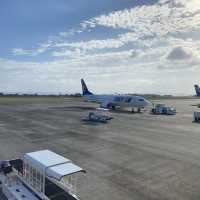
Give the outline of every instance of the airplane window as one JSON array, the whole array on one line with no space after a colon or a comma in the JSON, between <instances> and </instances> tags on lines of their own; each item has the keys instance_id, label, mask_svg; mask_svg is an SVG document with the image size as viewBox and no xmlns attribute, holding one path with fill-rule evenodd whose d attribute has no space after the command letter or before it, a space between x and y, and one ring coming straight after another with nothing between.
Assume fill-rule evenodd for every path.
<instances>
[{"instance_id":1,"label":"airplane window","mask_svg":"<svg viewBox=\"0 0 200 200\"><path fill-rule=\"evenodd\" d=\"M120 98L121 97L116 97L115 96L114 101L118 102L121 101Z\"/></svg>"},{"instance_id":2,"label":"airplane window","mask_svg":"<svg viewBox=\"0 0 200 200\"><path fill-rule=\"evenodd\" d=\"M139 99L139 101L144 101L144 99Z\"/></svg>"},{"instance_id":3,"label":"airplane window","mask_svg":"<svg viewBox=\"0 0 200 200\"><path fill-rule=\"evenodd\" d=\"M122 102L124 99L124 97L118 97L120 96L116 97L115 96L114 101L118 102Z\"/></svg>"}]
</instances>

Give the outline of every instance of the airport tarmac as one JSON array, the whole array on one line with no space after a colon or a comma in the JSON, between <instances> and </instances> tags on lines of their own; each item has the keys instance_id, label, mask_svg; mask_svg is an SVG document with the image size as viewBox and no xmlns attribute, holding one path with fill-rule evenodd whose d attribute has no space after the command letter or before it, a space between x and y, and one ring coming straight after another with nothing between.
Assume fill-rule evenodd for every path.
<instances>
[{"instance_id":1,"label":"airport tarmac","mask_svg":"<svg viewBox=\"0 0 200 200\"><path fill-rule=\"evenodd\" d=\"M78 191L82 200L190 200L200 200L200 124L193 123L193 112L200 109L191 105L200 103L199 99L177 99L161 100L156 102L165 103L176 108L178 112L176 116L168 116L152 115L147 112L143 113L115 112L113 114L114 119L108 124L88 124L81 121L81 118L86 116L88 111L93 109L99 105L83 102L81 98L65 98L61 97L47 98L38 97L16 98L10 98L2 97L0 100L0 159L10 159L27 152L42 149L50 149L70 159L87 171L86 176L81 177L78 187Z\"/></svg>"}]
</instances>

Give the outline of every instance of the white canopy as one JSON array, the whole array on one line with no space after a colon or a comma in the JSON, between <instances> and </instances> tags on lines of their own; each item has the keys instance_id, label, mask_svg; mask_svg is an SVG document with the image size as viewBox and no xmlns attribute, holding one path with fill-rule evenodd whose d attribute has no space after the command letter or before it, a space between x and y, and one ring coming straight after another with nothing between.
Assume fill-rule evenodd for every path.
<instances>
[{"instance_id":1,"label":"white canopy","mask_svg":"<svg viewBox=\"0 0 200 200\"><path fill-rule=\"evenodd\" d=\"M46 172L46 173L50 178L54 178L58 180L59 180L63 177L67 175L73 174L76 173L83 171L83 169L76 165L72 163L64 163L66 164L57 165L53 167L48 168Z\"/></svg>"},{"instance_id":2,"label":"white canopy","mask_svg":"<svg viewBox=\"0 0 200 200\"><path fill-rule=\"evenodd\" d=\"M42 151L31 152L33 153L28 153L24 155L24 159L25 161L30 163L33 167L38 168L41 170L44 170L46 174L46 176L59 180L64 176L79 172L84 171L83 169L76 165L71 162L72 161L51 151L47 150L40 150Z\"/></svg>"}]
</instances>

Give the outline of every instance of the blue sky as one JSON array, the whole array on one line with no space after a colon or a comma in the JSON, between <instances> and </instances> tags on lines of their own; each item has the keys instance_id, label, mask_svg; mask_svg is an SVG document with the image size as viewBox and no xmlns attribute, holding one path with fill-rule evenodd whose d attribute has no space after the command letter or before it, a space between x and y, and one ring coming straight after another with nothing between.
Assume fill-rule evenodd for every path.
<instances>
[{"instance_id":1,"label":"blue sky","mask_svg":"<svg viewBox=\"0 0 200 200\"><path fill-rule=\"evenodd\" d=\"M1 16L0 19L0 23L4 28L0 29L0 35L2 36L0 39L1 46L0 49L0 53L6 57L10 57L10 49L15 48L33 48L37 46L37 44L44 42L49 37L57 36L58 33L66 31L75 27L79 27L80 23L91 18L102 14L111 12L132 7L143 4L144 2L149 4L155 1L144 1L120 0L116 1L112 0L104 0L100 1L88 0L58 0L36 0L32 1L22 0L2 0L0 3L1 4L0 9ZM88 40L87 35L81 37L84 37ZM83 38L77 38L81 40Z\"/></svg>"},{"instance_id":2,"label":"blue sky","mask_svg":"<svg viewBox=\"0 0 200 200\"><path fill-rule=\"evenodd\" d=\"M31 0L0 0L0 67L1 71L0 78L0 90L6 92L71 93L80 91L80 78L84 77L95 93L125 93L129 92L138 93L152 93L184 95L193 94L193 84L200 82L198 75L200 59L200 27L198 22L200 18L200 4L198 0L152 0L103 0L99 1L89 0Z\"/></svg>"}]
</instances>

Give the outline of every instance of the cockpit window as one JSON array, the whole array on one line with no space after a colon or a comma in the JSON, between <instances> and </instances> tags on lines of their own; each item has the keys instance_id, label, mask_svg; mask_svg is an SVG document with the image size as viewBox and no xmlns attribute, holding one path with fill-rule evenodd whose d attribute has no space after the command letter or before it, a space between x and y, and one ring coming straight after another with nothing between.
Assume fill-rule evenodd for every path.
<instances>
[{"instance_id":1,"label":"cockpit window","mask_svg":"<svg viewBox=\"0 0 200 200\"><path fill-rule=\"evenodd\" d=\"M125 102L130 103L132 99L131 97L127 97L125 100Z\"/></svg>"},{"instance_id":2,"label":"cockpit window","mask_svg":"<svg viewBox=\"0 0 200 200\"><path fill-rule=\"evenodd\" d=\"M139 101L144 101L144 99L139 99Z\"/></svg>"}]
</instances>

